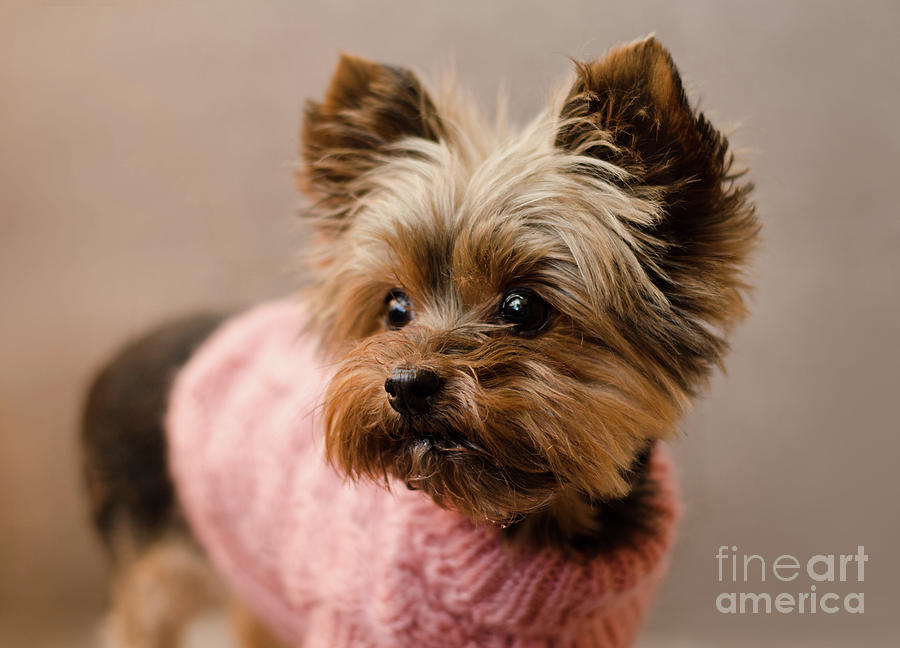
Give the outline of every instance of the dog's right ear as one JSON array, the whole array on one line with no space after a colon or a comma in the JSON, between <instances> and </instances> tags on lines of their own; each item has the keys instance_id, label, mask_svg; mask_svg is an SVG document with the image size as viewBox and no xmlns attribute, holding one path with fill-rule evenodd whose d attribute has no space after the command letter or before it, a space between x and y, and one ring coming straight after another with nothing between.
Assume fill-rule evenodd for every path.
<instances>
[{"instance_id":1,"label":"dog's right ear","mask_svg":"<svg viewBox=\"0 0 900 648\"><path fill-rule=\"evenodd\" d=\"M365 185L356 181L380 164L391 151L390 145L406 138L419 138L435 141L441 139L444 129L434 104L416 76L407 69L385 65L342 54L323 102L308 102L302 132L302 151L303 167L297 174L298 186L315 200L331 219L340 219L351 209L353 202L365 193Z\"/></svg>"}]
</instances>

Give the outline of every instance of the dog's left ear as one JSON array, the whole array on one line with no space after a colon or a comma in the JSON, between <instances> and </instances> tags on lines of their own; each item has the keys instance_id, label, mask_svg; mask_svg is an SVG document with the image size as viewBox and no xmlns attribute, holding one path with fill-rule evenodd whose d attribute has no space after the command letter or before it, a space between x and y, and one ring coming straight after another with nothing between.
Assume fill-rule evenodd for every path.
<instances>
[{"instance_id":1,"label":"dog's left ear","mask_svg":"<svg viewBox=\"0 0 900 648\"><path fill-rule=\"evenodd\" d=\"M605 160L630 172L633 181L645 186L668 188L670 209L695 212L714 198L726 171L727 142L707 121L702 114L696 113L688 103L679 74L668 52L653 36L615 49L603 59L592 63L576 64L578 76L567 97L560 116L561 124L556 137L557 147Z\"/></svg>"},{"instance_id":2,"label":"dog's left ear","mask_svg":"<svg viewBox=\"0 0 900 648\"><path fill-rule=\"evenodd\" d=\"M409 70L342 55L323 102L308 102L302 132L302 155L304 167L298 174L298 185L324 207L332 219L343 217L365 190L357 181L380 164L392 151L391 145L405 138L420 138L437 142L443 135L443 127L434 104L416 76Z\"/></svg>"},{"instance_id":3,"label":"dog's left ear","mask_svg":"<svg viewBox=\"0 0 900 648\"><path fill-rule=\"evenodd\" d=\"M675 357L693 357L702 364L715 362L725 344L708 327L727 329L745 314L742 275L747 258L755 244L759 226L748 195L753 186L731 171L732 159L726 139L688 102L677 69L667 51L653 36L611 51L603 60L577 66L577 79L565 99L559 119L555 145L566 152L607 162L627 171L627 178L613 177L612 181L638 196L656 201L661 207L658 219L651 223L630 223L635 240L656 242L636 253L652 282L666 297L668 309L659 326L660 347L677 347ZM587 165L576 165L576 172L597 173Z\"/></svg>"},{"instance_id":4,"label":"dog's left ear","mask_svg":"<svg viewBox=\"0 0 900 648\"><path fill-rule=\"evenodd\" d=\"M577 78L562 107L555 145L561 149L612 163L630 174L623 186L643 195L656 195L663 204L662 219L642 235L652 235L668 247L652 272L655 282L670 296L678 307L717 319L716 311L727 305L740 310L740 300L733 291L739 287L738 274L759 230L752 205L746 199L753 185L736 182L727 140L687 100L678 71L667 51L653 36L612 50L606 57L593 63L577 65ZM695 294L685 294L684 285L696 286ZM702 295L710 288L703 283L714 284L713 294Z\"/></svg>"}]
</instances>

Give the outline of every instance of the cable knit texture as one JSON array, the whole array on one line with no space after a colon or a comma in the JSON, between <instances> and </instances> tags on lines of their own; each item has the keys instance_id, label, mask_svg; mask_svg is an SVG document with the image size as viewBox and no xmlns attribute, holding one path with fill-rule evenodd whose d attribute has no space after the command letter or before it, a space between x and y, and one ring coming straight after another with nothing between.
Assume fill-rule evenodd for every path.
<instances>
[{"instance_id":1,"label":"cable knit texture","mask_svg":"<svg viewBox=\"0 0 900 648\"><path fill-rule=\"evenodd\" d=\"M345 481L323 458L319 410L328 372L312 341L302 335L303 311L301 304L285 301L263 305L228 322L203 345L175 381L167 419L171 467L185 511L199 539L237 594L293 646L397 648L463 647L480 648L616 647L632 645L647 607L663 573L677 515L676 497L669 462L662 447L654 451L649 468L660 488L653 504L659 516L660 530L586 562L570 561L552 550L525 550L504 545L497 529L440 508L418 491Z\"/></svg>"}]
</instances>

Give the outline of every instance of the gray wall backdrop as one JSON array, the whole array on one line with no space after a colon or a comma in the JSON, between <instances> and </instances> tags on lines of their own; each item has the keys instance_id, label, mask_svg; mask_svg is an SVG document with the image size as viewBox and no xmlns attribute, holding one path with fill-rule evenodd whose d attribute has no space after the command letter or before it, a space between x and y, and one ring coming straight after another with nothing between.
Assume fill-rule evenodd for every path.
<instances>
[{"instance_id":1,"label":"gray wall backdrop","mask_svg":"<svg viewBox=\"0 0 900 648\"><path fill-rule=\"evenodd\" d=\"M748 151L767 243L758 259L755 315L737 334L726 377L717 378L709 395L683 424L683 438L675 445L687 506L673 567L646 627L644 639L665 645L898 646L898 426L900 220L896 208L900 138L900 4L825 2L286 2L277 3L73 2L0 4L0 635L39 637L97 617L104 598L104 561L87 525L78 469L76 422L81 394L92 369L123 340L163 317L202 306L248 303L290 290L298 232L291 176L302 100L321 95L340 50L431 71L454 59L461 79L488 108L503 81L516 119L523 120L540 108L549 87L569 71L568 57L595 58L610 46L654 31L671 50L690 88L718 124L738 126L732 142ZM863 544L870 557L864 582L819 590L865 591L866 614L726 616L717 613L716 548L725 544L772 559L781 554L850 553ZM808 585L771 583L743 586L746 591L808 591Z\"/></svg>"}]
</instances>

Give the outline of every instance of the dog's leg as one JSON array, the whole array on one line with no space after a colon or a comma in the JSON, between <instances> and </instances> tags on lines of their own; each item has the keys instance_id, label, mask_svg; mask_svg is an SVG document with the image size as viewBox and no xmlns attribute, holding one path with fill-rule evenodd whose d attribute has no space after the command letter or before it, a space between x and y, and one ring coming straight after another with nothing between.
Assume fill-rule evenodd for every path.
<instances>
[{"instance_id":1,"label":"dog's leg","mask_svg":"<svg viewBox=\"0 0 900 648\"><path fill-rule=\"evenodd\" d=\"M173 534L143 546L138 554L121 556L112 579L112 605L107 628L107 634L111 648L178 648L184 631L195 617L222 599L221 586L206 559L189 538Z\"/></svg>"},{"instance_id":2,"label":"dog's leg","mask_svg":"<svg viewBox=\"0 0 900 648\"><path fill-rule=\"evenodd\" d=\"M231 605L231 615L240 647L245 648L287 648L287 644L281 642L245 605L234 599Z\"/></svg>"}]
</instances>

